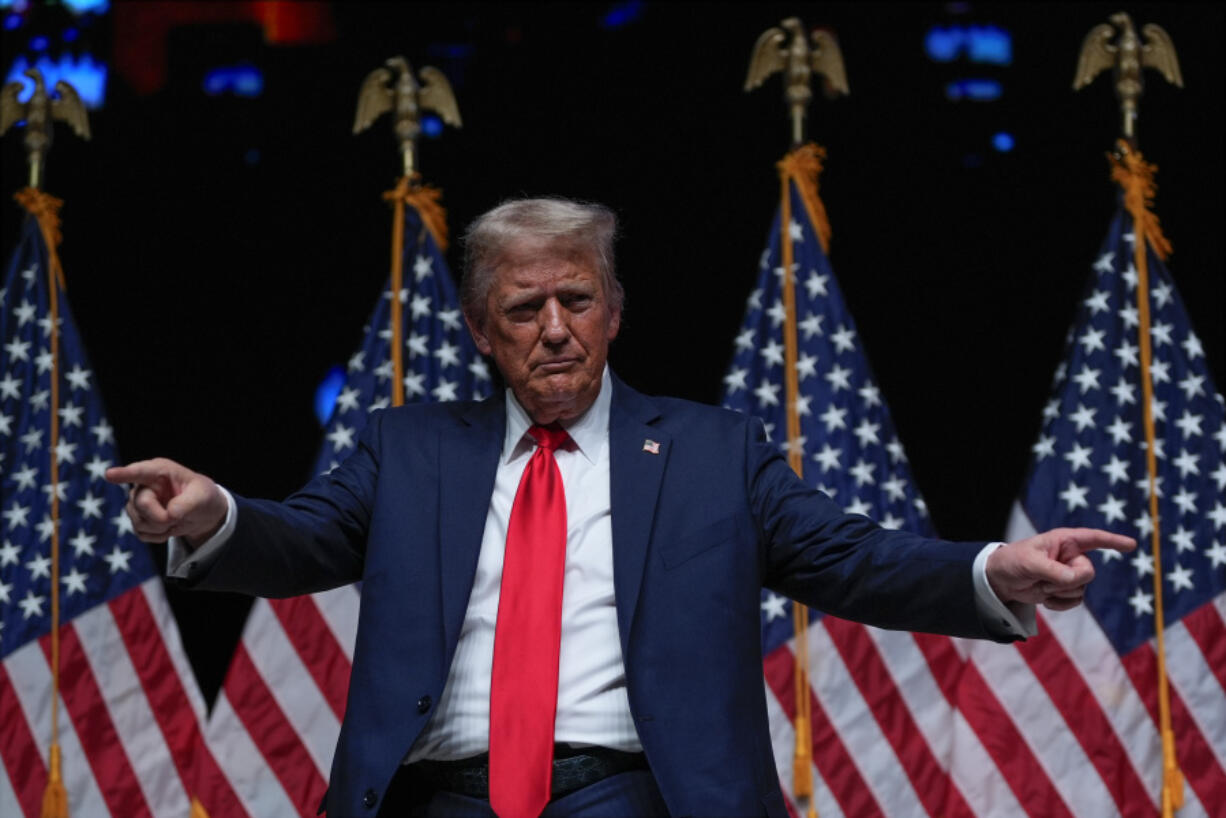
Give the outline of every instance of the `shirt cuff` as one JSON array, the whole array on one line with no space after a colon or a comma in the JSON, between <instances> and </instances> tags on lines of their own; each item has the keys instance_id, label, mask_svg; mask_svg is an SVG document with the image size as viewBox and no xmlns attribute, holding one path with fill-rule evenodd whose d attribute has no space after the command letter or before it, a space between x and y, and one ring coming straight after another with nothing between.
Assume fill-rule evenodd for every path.
<instances>
[{"instance_id":1,"label":"shirt cuff","mask_svg":"<svg viewBox=\"0 0 1226 818\"><path fill-rule=\"evenodd\" d=\"M167 576L185 579L189 578L199 563L210 563L232 535L235 529L237 512L234 499L230 492L223 487L218 486L227 501L227 510L224 522L216 533L197 548L191 549L181 537L172 536L167 540L168 551Z\"/></svg>"},{"instance_id":2,"label":"shirt cuff","mask_svg":"<svg viewBox=\"0 0 1226 818\"><path fill-rule=\"evenodd\" d=\"M972 567L977 611L982 619L988 626L989 631L997 635L1004 635L1022 638L1038 635L1034 605L1016 602L1006 604L1001 601L992 589L986 575L986 565L989 555L998 548L1004 546L1004 542L993 542L986 545L978 554Z\"/></svg>"}]
</instances>

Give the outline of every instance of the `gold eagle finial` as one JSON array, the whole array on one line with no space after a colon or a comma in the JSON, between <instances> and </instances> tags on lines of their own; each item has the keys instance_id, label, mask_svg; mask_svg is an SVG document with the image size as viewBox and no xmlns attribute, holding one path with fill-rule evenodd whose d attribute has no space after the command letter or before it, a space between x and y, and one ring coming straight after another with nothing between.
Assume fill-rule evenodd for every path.
<instances>
[{"instance_id":1,"label":"gold eagle finial","mask_svg":"<svg viewBox=\"0 0 1226 818\"><path fill-rule=\"evenodd\" d=\"M1113 67L1116 79L1115 90L1121 104L1124 137L1131 141L1135 139L1135 121L1138 113L1137 102L1143 90L1142 68L1148 67L1158 70L1168 82L1182 88L1183 82L1174 46L1168 33L1156 24L1147 24L1141 29L1147 41L1141 44L1129 15L1118 11L1109 18L1110 23L1103 23L1091 29L1083 43L1073 83L1073 90L1079 90L1087 85L1103 70ZM1118 42L1112 42L1118 30Z\"/></svg>"},{"instance_id":2,"label":"gold eagle finial","mask_svg":"<svg viewBox=\"0 0 1226 818\"><path fill-rule=\"evenodd\" d=\"M47 92L41 72L33 68L24 71L24 75L34 81L34 90L27 102L22 103L17 99L24 85L20 82L9 83L0 88L0 136L16 123L24 119L25 123L24 143L30 168L29 186L33 188L40 187L45 157L51 146L53 133L53 122L57 120L67 123L76 134L86 140L91 138L86 108L74 87L61 79L53 86L59 97L53 99Z\"/></svg>"},{"instance_id":3,"label":"gold eagle finial","mask_svg":"<svg viewBox=\"0 0 1226 818\"><path fill-rule=\"evenodd\" d=\"M370 127L375 120L388 111L393 111L393 130L399 142L404 162L404 176L412 176L415 170L414 163L415 143L421 132L420 119L422 110L435 111L445 123L457 128L462 126L460 114L450 83L440 70L427 66L419 71L420 83L414 78L411 66L403 56L397 56L386 61L386 67L377 68L367 76L361 87L352 133L357 134ZM395 83L388 85L394 77L390 69L396 70Z\"/></svg>"},{"instance_id":4,"label":"gold eagle finial","mask_svg":"<svg viewBox=\"0 0 1226 818\"><path fill-rule=\"evenodd\" d=\"M811 99L810 78L813 73L823 77L824 95L829 99L850 93L843 61L837 40L832 33L821 29L811 32L812 48L799 18L791 17L782 21L779 27L769 29L761 34L754 47L745 84L746 92L755 89L775 72L785 72L785 98L789 104L793 127L793 144L798 145L804 141L803 124L808 103Z\"/></svg>"}]
</instances>

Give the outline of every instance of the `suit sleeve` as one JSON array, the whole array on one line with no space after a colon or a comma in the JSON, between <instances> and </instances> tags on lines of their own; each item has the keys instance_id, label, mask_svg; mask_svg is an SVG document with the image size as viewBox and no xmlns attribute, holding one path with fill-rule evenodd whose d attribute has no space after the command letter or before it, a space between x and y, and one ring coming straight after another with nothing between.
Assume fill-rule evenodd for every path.
<instances>
[{"instance_id":1,"label":"suit sleeve","mask_svg":"<svg viewBox=\"0 0 1226 818\"><path fill-rule=\"evenodd\" d=\"M765 586L824 612L883 628L920 631L981 638L994 638L976 610L972 565L984 543L955 543L882 528L863 515L846 513L826 495L804 484L765 436L761 422L751 418L746 429L747 489L753 516L759 528Z\"/></svg>"},{"instance_id":2,"label":"suit sleeve","mask_svg":"<svg viewBox=\"0 0 1226 818\"><path fill-rule=\"evenodd\" d=\"M331 472L319 476L282 502L235 497L237 513L234 533L212 561L193 566L189 560L183 584L194 588L231 591L257 596L282 597L315 592L355 582L362 577L366 541L379 469L380 443L383 413L373 413L357 444L355 451Z\"/></svg>"}]
</instances>

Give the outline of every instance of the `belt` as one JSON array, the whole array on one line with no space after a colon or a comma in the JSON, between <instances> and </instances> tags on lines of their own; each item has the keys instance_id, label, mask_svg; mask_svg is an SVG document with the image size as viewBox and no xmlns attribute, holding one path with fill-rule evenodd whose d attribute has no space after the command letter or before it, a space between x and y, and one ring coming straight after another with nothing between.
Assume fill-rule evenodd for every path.
<instances>
[{"instance_id":1,"label":"belt","mask_svg":"<svg viewBox=\"0 0 1226 818\"><path fill-rule=\"evenodd\" d=\"M584 747L576 748L566 744L556 744L552 771L551 798L558 798L609 777L625 772L648 768L644 754L619 751L602 747ZM486 753L478 756L450 761L424 760L408 765L406 772L411 776L414 788L448 791L469 797L489 800L489 757Z\"/></svg>"}]
</instances>

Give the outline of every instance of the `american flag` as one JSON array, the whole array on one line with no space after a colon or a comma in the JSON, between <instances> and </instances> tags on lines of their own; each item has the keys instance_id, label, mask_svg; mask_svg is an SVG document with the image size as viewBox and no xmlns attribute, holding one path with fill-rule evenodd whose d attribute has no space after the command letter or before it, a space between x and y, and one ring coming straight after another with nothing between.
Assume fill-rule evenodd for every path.
<instances>
[{"instance_id":1,"label":"american flag","mask_svg":"<svg viewBox=\"0 0 1226 818\"><path fill-rule=\"evenodd\" d=\"M1095 263L1043 416L1030 468L1010 523L1009 539L1057 526L1094 526L1137 537L1138 551L1126 556L1107 551L1092 554L1097 574L1080 609L1056 615L1040 610L1038 636L1016 646L974 645L958 696L965 736L976 735L998 767L990 781L992 814L1140 816L1159 815L1162 759L1158 720L1152 540L1140 374L1138 306L1132 219L1121 205ZM1155 446L1167 670L1178 762L1187 781L1180 816L1223 815L1226 803L1226 433L1222 395L1215 391L1201 346L1169 274L1147 243ZM959 745L955 770L965 757Z\"/></svg>"},{"instance_id":2,"label":"american flag","mask_svg":"<svg viewBox=\"0 0 1226 818\"><path fill-rule=\"evenodd\" d=\"M76 816L187 816L196 782L217 778L217 765L201 740L205 709L149 551L134 535L124 509L125 491L104 481L103 471L120 460L94 375L61 287L57 286L58 322L49 313L48 251L34 217L28 217L6 270L0 300L0 538L0 816L38 816L48 775L51 734L52 669L50 660L52 495L58 496L60 559L60 684L58 732L69 811ZM54 407L58 417L57 474L51 472L50 415ZM58 407L51 406L51 377L58 377ZM58 367L50 347L52 331L58 332ZM226 803L222 786L218 803Z\"/></svg>"},{"instance_id":3,"label":"american flag","mask_svg":"<svg viewBox=\"0 0 1226 818\"><path fill-rule=\"evenodd\" d=\"M263 818L297 815L314 816L324 794L345 705L358 619L359 595L356 585L317 594L281 600L256 600L207 727L210 739L247 815ZM349 359L346 381L333 410L315 466L315 473L327 471L351 453L371 411L392 405L391 319L393 306L401 310L404 333L404 392L406 402L446 401L487 397L491 390L490 375L463 323L455 285L439 247L414 206L405 206L404 287L393 299L390 282L375 306L359 350Z\"/></svg>"},{"instance_id":4,"label":"american flag","mask_svg":"<svg viewBox=\"0 0 1226 818\"><path fill-rule=\"evenodd\" d=\"M968 815L968 799L947 771L952 744L953 694L963 662L954 640L928 635L881 630L813 613L808 638L815 804L819 815ZM799 445L803 452L805 482L827 493L848 512L867 515L884 526L930 535L933 529L891 420L828 261L794 183L789 183L792 219L786 227L793 241L793 275L796 296ZM781 215L777 214L762 257L757 285L749 296L743 325L724 385L723 405L760 417L782 451L787 451L785 411L781 233ZM794 742L794 638L790 601L765 590L761 605L765 679L777 766L785 792L791 797Z\"/></svg>"}]
</instances>

